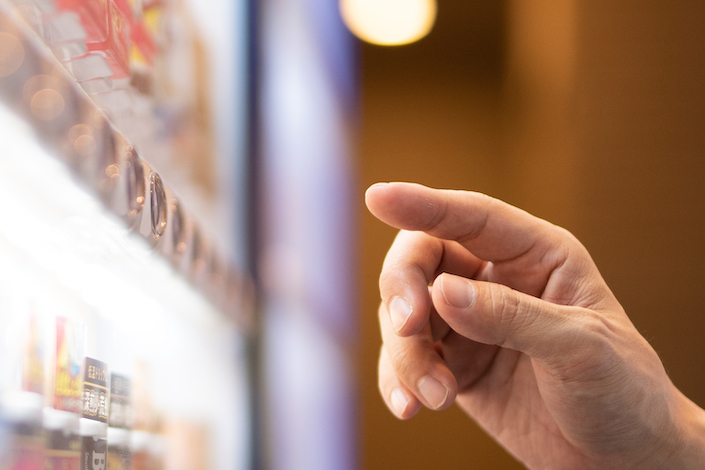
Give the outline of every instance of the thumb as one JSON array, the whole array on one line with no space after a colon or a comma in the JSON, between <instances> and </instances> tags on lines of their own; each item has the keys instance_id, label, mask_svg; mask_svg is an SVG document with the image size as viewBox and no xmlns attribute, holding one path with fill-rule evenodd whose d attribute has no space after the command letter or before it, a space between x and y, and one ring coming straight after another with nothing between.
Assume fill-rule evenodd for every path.
<instances>
[{"instance_id":1,"label":"thumb","mask_svg":"<svg viewBox=\"0 0 705 470\"><path fill-rule=\"evenodd\" d=\"M479 343L498 346L519 351L539 360L556 360L556 354L563 353L580 341L585 331L581 325L581 319L588 319L584 308L564 306L548 302L497 283L476 281L444 273L437 277L432 289L433 304L440 317L457 333Z\"/></svg>"}]
</instances>

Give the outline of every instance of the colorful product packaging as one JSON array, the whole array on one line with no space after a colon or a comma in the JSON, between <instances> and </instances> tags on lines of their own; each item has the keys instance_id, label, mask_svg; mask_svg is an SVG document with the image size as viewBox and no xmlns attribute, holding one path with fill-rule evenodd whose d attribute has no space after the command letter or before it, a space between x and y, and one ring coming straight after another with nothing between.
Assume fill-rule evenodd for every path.
<instances>
[{"instance_id":1,"label":"colorful product packaging","mask_svg":"<svg viewBox=\"0 0 705 470\"><path fill-rule=\"evenodd\" d=\"M80 468L86 470L105 470L107 463L107 435L110 397L108 388L109 382L109 373L107 364L92 358L86 357L84 367L83 398L82 417L79 421L79 433L81 440L81 451Z\"/></svg>"},{"instance_id":2,"label":"colorful product packaging","mask_svg":"<svg viewBox=\"0 0 705 470\"><path fill-rule=\"evenodd\" d=\"M91 419L81 418L79 421L79 432L81 443L81 447L80 470L106 470L107 464L107 424Z\"/></svg>"},{"instance_id":3,"label":"colorful product packaging","mask_svg":"<svg viewBox=\"0 0 705 470\"><path fill-rule=\"evenodd\" d=\"M29 316L26 334L22 356L22 389L27 392L32 392L41 395L44 393L45 382L44 365L44 350L41 338L39 321L38 317L33 310Z\"/></svg>"},{"instance_id":4,"label":"colorful product packaging","mask_svg":"<svg viewBox=\"0 0 705 470\"><path fill-rule=\"evenodd\" d=\"M150 383L153 378L149 365L139 360L135 366L133 388L134 428L130 437L132 453L132 470L161 470L163 466L165 453L164 438L160 433L161 429L161 420L155 411L152 400Z\"/></svg>"},{"instance_id":5,"label":"colorful product packaging","mask_svg":"<svg viewBox=\"0 0 705 470\"><path fill-rule=\"evenodd\" d=\"M56 320L56 339L53 398L53 407L58 410L81 414L82 410L82 386L83 378L81 374L85 348L85 327L80 323L59 316Z\"/></svg>"},{"instance_id":6,"label":"colorful product packaging","mask_svg":"<svg viewBox=\"0 0 705 470\"><path fill-rule=\"evenodd\" d=\"M110 398L110 417L109 421L110 427L129 429L131 428L132 418L131 391L131 382L129 378L123 375L114 373L111 375Z\"/></svg>"},{"instance_id":7,"label":"colorful product packaging","mask_svg":"<svg viewBox=\"0 0 705 470\"><path fill-rule=\"evenodd\" d=\"M44 466L44 447L45 443L42 428L42 396L36 393L15 391L5 393L0 399L0 470L42 470Z\"/></svg>"},{"instance_id":8,"label":"colorful product packaging","mask_svg":"<svg viewBox=\"0 0 705 470\"><path fill-rule=\"evenodd\" d=\"M66 10L72 11L78 14L86 35L85 41L91 43L103 42L107 40L109 32L108 9L108 0L56 0L56 6L59 11Z\"/></svg>"},{"instance_id":9,"label":"colorful product packaging","mask_svg":"<svg viewBox=\"0 0 705 470\"><path fill-rule=\"evenodd\" d=\"M107 464L109 470L132 470L132 452L130 446L130 431L126 429L109 427L107 436L108 440L108 451Z\"/></svg>"},{"instance_id":10,"label":"colorful product packaging","mask_svg":"<svg viewBox=\"0 0 705 470\"><path fill-rule=\"evenodd\" d=\"M130 379L128 377L118 374L111 374L111 395L109 428L108 429L108 468L111 470L128 470L132 469L132 453L130 445L131 434L130 429L132 420Z\"/></svg>"},{"instance_id":11,"label":"colorful product packaging","mask_svg":"<svg viewBox=\"0 0 705 470\"><path fill-rule=\"evenodd\" d=\"M86 356L85 360L83 388L83 404L82 417L108 424L109 413L109 404L110 396L108 386L109 377L107 364Z\"/></svg>"},{"instance_id":12,"label":"colorful product packaging","mask_svg":"<svg viewBox=\"0 0 705 470\"><path fill-rule=\"evenodd\" d=\"M113 72L111 79L122 79L130 77L130 57L131 39L130 34L132 19L132 11L126 0L108 0L107 8L108 30L108 34L106 40L94 42L86 41L88 51L103 56Z\"/></svg>"},{"instance_id":13,"label":"colorful product packaging","mask_svg":"<svg viewBox=\"0 0 705 470\"><path fill-rule=\"evenodd\" d=\"M41 470L44 465L45 442L42 427L42 410L44 402L44 368L43 345L38 317L33 304L27 297L19 293L0 290L0 470Z\"/></svg>"},{"instance_id":14,"label":"colorful product packaging","mask_svg":"<svg viewBox=\"0 0 705 470\"><path fill-rule=\"evenodd\" d=\"M46 437L46 449L45 453L46 457L45 470L80 470L81 442L78 434L79 422L79 416L76 414L51 408L45 408L43 424Z\"/></svg>"}]
</instances>

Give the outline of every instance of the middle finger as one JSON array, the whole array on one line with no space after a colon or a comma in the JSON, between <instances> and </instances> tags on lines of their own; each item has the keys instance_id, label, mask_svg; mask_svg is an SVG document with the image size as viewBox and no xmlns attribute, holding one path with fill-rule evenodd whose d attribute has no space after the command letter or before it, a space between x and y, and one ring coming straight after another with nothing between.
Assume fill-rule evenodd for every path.
<instances>
[{"instance_id":1,"label":"middle finger","mask_svg":"<svg viewBox=\"0 0 705 470\"><path fill-rule=\"evenodd\" d=\"M442 240L421 232L411 232L402 230L398 234L385 259L380 277L380 292L383 304L390 313L394 331L401 335L407 336L418 332L429 320L429 316L432 306L428 292L428 286L440 272L447 272L469 278L473 277L486 263L475 256L455 241Z\"/></svg>"}]
</instances>

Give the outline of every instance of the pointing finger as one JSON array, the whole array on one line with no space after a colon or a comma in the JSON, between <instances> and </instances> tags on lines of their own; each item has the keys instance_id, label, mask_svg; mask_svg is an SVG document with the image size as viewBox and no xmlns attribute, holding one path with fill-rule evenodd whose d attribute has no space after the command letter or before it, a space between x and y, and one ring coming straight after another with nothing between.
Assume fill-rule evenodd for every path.
<instances>
[{"instance_id":1,"label":"pointing finger","mask_svg":"<svg viewBox=\"0 0 705 470\"><path fill-rule=\"evenodd\" d=\"M378 183L367 189L366 202L369 209L380 220L394 227L406 230L422 231L439 238L457 241L481 259L494 262L506 261L530 254L535 258L541 258L551 246L556 246L555 239L564 235L560 229L515 207L480 193L464 191L439 190L412 183Z\"/></svg>"}]
</instances>

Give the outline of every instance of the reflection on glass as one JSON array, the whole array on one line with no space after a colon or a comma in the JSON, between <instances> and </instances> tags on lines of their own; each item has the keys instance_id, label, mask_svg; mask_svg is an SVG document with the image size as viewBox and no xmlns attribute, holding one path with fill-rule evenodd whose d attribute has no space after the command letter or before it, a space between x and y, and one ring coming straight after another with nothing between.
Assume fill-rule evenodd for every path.
<instances>
[{"instance_id":1,"label":"reflection on glass","mask_svg":"<svg viewBox=\"0 0 705 470\"><path fill-rule=\"evenodd\" d=\"M98 108L92 107L90 111L89 121L94 129L102 129L109 126L104 110Z\"/></svg>"},{"instance_id":2,"label":"reflection on glass","mask_svg":"<svg viewBox=\"0 0 705 470\"><path fill-rule=\"evenodd\" d=\"M211 293L216 299L218 302L222 302L225 291L224 291L226 282L227 272L226 267L223 263L219 255L216 251L212 251L210 257L210 273L208 285Z\"/></svg>"},{"instance_id":3,"label":"reflection on glass","mask_svg":"<svg viewBox=\"0 0 705 470\"><path fill-rule=\"evenodd\" d=\"M114 164L112 164L107 167L105 171L106 175L107 176L112 179L113 179L120 176L120 171L118 165Z\"/></svg>"},{"instance_id":4,"label":"reflection on glass","mask_svg":"<svg viewBox=\"0 0 705 470\"><path fill-rule=\"evenodd\" d=\"M5 32L0 32L0 77L5 77L17 71L24 61L25 54L24 47L17 37L12 34Z\"/></svg>"},{"instance_id":5,"label":"reflection on glass","mask_svg":"<svg viewBox=\"0 0 705 470\"><path fill-rule=\"evenodd\" d=\"M142 211L145 201L145 184L143 167L139 158L135 152L133 147L127 146L125 154L126 187L128 202L128 217L132 218L137 216Z\"/></svg>"},{"instance_id":6,"label":"reflection on glass","mask_svg":"<svg viewBox=\"0 0 705 470\"><path fill-rule=\"evenodd\" d=\"M64 110L65 104L64 100L61 94L56 90L47 88L36 92L30 101L30 108L33 115L37 118L44 121L51 121L59 117Z\"/></svg>"},{"instance_id":7,"label":"reflection on glass","mask_svg":"<svg viewBox=\"0 0 705 470\"><path fill-rule=\"evenodd\" d=\"M97 154L98 162L98 169L97 176L99 179L99 189L105 193L113 190L120 176L115 138L112 128L105 124L106 119L102 116L98 116L92 124L96 130L97 139L100 144L100 150Z\"/></svg>"},{"instance_id":8,"label":"reflection on glass","mask_svg":"<svg viewBox=\"0 0 705 470\"><path fill-rule=\"evenodd\" d=\"M82 124L77 124L70 128L68 135L70 141L73 145L78 138L83 136L88 135L92 136L93 132L91 127L85 124L81 123Z\"/></svg>"},{"instance_id":9,"label":"reflection on glass","mask_svg":"<svg viewBox=\"0 0 705 470\"><path fill-rule=\"evenodd\" d=\"M195 280L201 279L206 271L207 265L207 256L208 250L206 244L202 238L199 228L195 226L193 230L192 247L192 274Z\"/></svg>"},{"instance_id":10,"label":"reflection on glass","mask_svg":"<svg viewBox=\"0 0 705 470\"><path fill-rule=\"evenodd\" d=\"M92 127L82 122L71 127L65 134L69 139L61 144L65 154L71 163L83 162L96 151L97 147Z\"/></svg>"},{"instance_id":11,"label":"reflection on glass","mask_svg":"<svg viewBox=\"0 0 705 470\"><path fill-rule=\"evenodd\" d=\"M31 77L26 81L23 87L23 97L26 103L30 103L35 94L40 91L46 89L60 90L60 86L56 79L49 75L39 74Z\"/></svg>"},{"instance_id":12,"label":"reflection on glass","mask_svg":"<svg viewBox=\"0 0 705 470\"><path fill-rule=\"evenodd\" d=\"M155 239L160 238L165 232L167 224L166 196L162 181L158 174L153 172L150 176L151 223L152 233Z\"/></svg>"},{"instance_id":13,"label":"reflection on glass","mask_svg":"<svg viewBox=\"0 0 705 470\"><path fill-rule=\"evenodd\" d=\"M95 130L97 137L101 142L103 151L99 153L99 157L101 160L101 168L105 168L113 164L116 164L118 160L117 151L115 143L116 140L114 132L112 128L107 122L107 118L102 114L98 114L92 119L91 124Z\"/></svg>"},{"instance_id":14,"label":"reflection on glass","mask_svg":"<svg viewBox=\"0 0 705 470\"><path fill-rule=\"evenodd\" d=\"M173 249L174 253L181 255L186 249L186 232L184 228L184 224L183 215L179 201L173 197L170 202L172 218L171 220Z\"/></svg>"},{"instance_id":15,"label":"reflection on glass","mask_svg":"<svg viewBox=\"0 0 705 470\"><path fill-rule=\"evenodd\" d=\"M35 75L27 80L23 88L23 99L29 104L32 115L37 118L44 121L51 121L59 117L64 110L65 106L65 101L60 91L61 89L58 81L49 75Z\"/></svg>"},{"instance_id":16,"label":"reflection on glass","mask_svg":"<svg viewBox=\"0 0 705 470\"><path fill-rule=\"evenodd\" d=\"M96 151L97 145L95 140L92 135L85 134L78 137L74 142L74 148L77 154L83 157L87 157L91 155Z\"/></svg>"}]
</instances>

